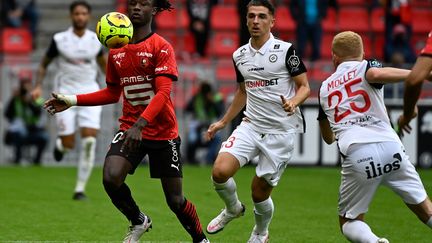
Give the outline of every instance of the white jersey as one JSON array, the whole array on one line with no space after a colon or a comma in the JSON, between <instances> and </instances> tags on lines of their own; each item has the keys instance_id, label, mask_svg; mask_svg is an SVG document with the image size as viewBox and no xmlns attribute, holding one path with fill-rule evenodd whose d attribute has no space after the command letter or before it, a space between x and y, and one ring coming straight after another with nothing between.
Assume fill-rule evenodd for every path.
<instances>
[{"instance_id":1,"label":"white jersey","mask_svg":"<svg viewBox=\"0 0 432 243\"><path fill-rule=\"evenodd\" d=\"M323 82L320 88L319 95L319 99L321 108L319 117L323 116L322 112L324 112L334 133L341 152L346 155L346 151L351 144L360 143L370 143L388 141L401 141L391 126L386 108L384 102L382 84L370 84L366 79L365 75L367 70L371 67L381 67L381 65L377 60L368 61L365 60L361 61L350 61L341 63L337 68L336 72Z\"/></svg>"},{"instance_id":2,"label":"white jersey","mask_svg":"<svg viewBox=\"0 0 432 243\"><path fill-rule=\"evenodd\" d=\"M305 127L303 117L299 108L297 107L294 114L289 117L282 107L281 94L287 99L292 98L295 94L296 87L294 82L291 77L299 75L307 71L301 59L296 54L292 44L281 40L275 39L272 34L270 38L259 50L255 50L249 43L242 46L233 53L233 59L237 75L237 82L244 82L247 95L246 109L244 113L252 125L252 128L258 132L272 134L304 132Z\"/></svg>"},{"instance_id":3,"label":"white jersey","mask_svg":"<svg viewBox=\"0 0 432 243\"><path fill-rule=\"evenodd\" d=\"M96 57L103 54L102 50L102 46L98 40L96 34L92 31L86 30L84 35L80 37L73 32L73 28L69 28L68 30L61 32L55 34L46 55L51 58L56 58L55 91L66 94L86 93L98 90L99 86L96 80L98 69Z\"/></svg>"}]
</instances>

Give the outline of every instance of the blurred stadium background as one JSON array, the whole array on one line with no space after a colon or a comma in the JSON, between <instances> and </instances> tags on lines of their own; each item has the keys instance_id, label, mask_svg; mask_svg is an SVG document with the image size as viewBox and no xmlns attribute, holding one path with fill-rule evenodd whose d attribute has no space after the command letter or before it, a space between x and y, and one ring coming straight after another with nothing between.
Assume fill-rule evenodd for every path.
<instances>
[{"instance_id":1,"label":"blurred stadium background","mask_svg":"<svg viewBox=\"0 0 432 243\"><path fill-rule=\"evenodd\" d=\"M228 103L236 87L234 71L232 67L231 54L239 45L239 19L236 0L221 0L212 8L211 27L207 58L198 58L193 55L195 48L194 40L188 28L189 21L185 6L185 0L174 0L175 11L163 12L155 18L158 33L170 41L175 48L180 72L180 81L175 84L172 96L178 115L183 141L187 142L184 132L187 127L187 121L183 108L198 86L201 79L209 80L219 89ZM311 62L305 59L312 91L304 110L307 121L307 136L300 135L294 159L294 164L320 165L337 165L339 160L336 146L325 146L319 136L318 124L315 120L317 112L317 91L321 82L333 70L331 60L331 39L337 31L350 30L359 32L363 37L366 57L382 60L384 46L384 11L382 7L369 8L368 1L354 0L339 0L339 11L329 8L323 24L324 30L321 47L321 59ZM20 73L29 70L35 75L35 71L54 33L68 28L70 24L68 9L71 0L60 1L54 0L36 0L40 15L37 36L31 36L25 26L21 28L6 28L2 30L0 50L0 112L3 113L4 106L17 85ZM423 87L419 118L414 123L414 133L403 138L413 162L429 168L432 163L432 147L418 141L432 141L432 115L431 111L432 83L426 83ZM412 30L411 44L417 54L423 48L428 33L432 28L432 0L412 0ZM102 131L98 137L97 163L102 163L106 148L116 129L120 105L104 106ZM278 0L276 4L276 24L273 30L274 34L284 40L295 42L295 24L289 12L287 0ZM105 13L115 10L125 12L126 0L87 0L93 7L92 20L88 28L93 29L97 19ZM386 87L386 92L391 98L387 99L390 115L394 121L401 110L403 84ZM46 127L51 135L50 144L43 158L43 164L54 164L51 153L52 145L56 133L53 119L46 116ZM0 165L8 163L12 156L11 149L0 143ZM49 75L44 84L44 97L48 97L52 88L52 80ZM66 165L76 161L77 153L70 153L66 159ZM0 137L3 138L6 122L3 116L0 120ZM36 48L32 49L32 38L35 38ZM100 76L100 84L104 86L104 77Z\"/></svg>"}]
</instances>

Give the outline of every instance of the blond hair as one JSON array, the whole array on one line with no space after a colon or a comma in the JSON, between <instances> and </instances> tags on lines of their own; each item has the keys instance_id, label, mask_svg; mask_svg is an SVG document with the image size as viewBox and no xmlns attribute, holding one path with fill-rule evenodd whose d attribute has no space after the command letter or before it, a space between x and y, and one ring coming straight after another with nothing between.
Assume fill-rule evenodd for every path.
<instances>
[{"instance_id":1,"label":"blond hair","mask_svg":"<svg viewBox=\"0 0 432 243\"><path fill-rule=\"evenodd\" d=\"M350 31L339 32L333 39L332 44L332 52L337 56L343 60L350 59L363 59L363 44L362 39L360 35L354 32Z\"/></svg>"}]
</instances>

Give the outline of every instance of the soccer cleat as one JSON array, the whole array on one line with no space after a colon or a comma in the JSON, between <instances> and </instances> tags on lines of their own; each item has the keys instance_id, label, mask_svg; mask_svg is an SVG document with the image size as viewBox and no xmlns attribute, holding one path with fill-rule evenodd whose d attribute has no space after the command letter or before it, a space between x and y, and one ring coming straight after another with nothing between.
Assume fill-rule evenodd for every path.
<instances>
[{"instance_id":1,"label":"soccer cleat","mask_svg":"<svg viewBox=\"0 0 432 243\"><path fill-rule=\"evenodd\" d=\"M245 207L242 203L242 208L238 214L234 215L227 212L226 208L222 210L222 212L209 223L206 230L209 234L214 234L220 231L231 221L236 218L243 216L245 211Z\"/></svg>"},{"instance_id":2,"label":"soccer cleat","mask_svg":"<svg viewBox=\"0 0 432 243\"><path fill-rule=\"evenodd\" d=\"M206 238L205 238L198 243L210 243L210 241Z\"/></svg>"},{"instance_id":3,"label":"soccer cleat","mask_svg":"<svg viewBox=\"0 0 432 243\"><path fill-rule=\"evenodd\" d=\"M124 237L123 243L138 243L140 238L144 233L149 231L149 228L152 228L152 223L151 219L147 216L145 216L145 219L143 224L137 225L133 225L129 226L129 228L125 238Z\"/></svg>"},{"instance_id":4,"label":"soccer cleat","mask_svg":"<svg viewBox=\"0 0 432 243\"><path fill-rule=\"evenodd\" d=\"M269 235L268 231L264 234L259 234L255 232L255 226L253 230L249 239L247 242L248 243L267 243L269 240Z\"/></svg>"},{"instance_id":5,"label":"soccer cleat","mask_svg":"<svg viewBox=\"0 0 432 243\"><path fill-rule=\"evenodd\" d=\"M54 159L58 162L59 162L63 159L64 153L57 148L57 146L55 146L54 149L53 153Z\"/></svg>"},{"instance_id":6,"label":"soccer cleat","mask_svg":"<svg viewBox=\"0 0 432 243\"><path fill-rule=\"evenodd\" d=\"M87 198L87 196L82 192L75 192L73 196L73 200L86 200Z\"/></svg>"},{"instance_id":7,"label":"soccer cleat","mask_svg":"<svg viewBox=\"0 0 432 243\"><path fill-rule=\"evenodd\" d=\"M381 238L377 240L377 243L389 243L389 241L385 238Z\"/></svg>"}]
</instances>

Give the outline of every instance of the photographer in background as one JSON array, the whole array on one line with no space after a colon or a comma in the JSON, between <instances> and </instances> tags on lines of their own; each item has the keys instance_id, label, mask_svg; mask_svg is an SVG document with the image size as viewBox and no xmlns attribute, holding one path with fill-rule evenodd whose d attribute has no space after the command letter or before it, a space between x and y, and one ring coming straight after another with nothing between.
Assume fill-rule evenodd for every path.
<instances>
[{"instance_id":1,"label":"photographer in background","mask_svg":"<svg viewBox=\"0 0 432 243\"><path fill-rule=\"evenodd\" d=\"M26 146L36 146L36 154L31 161L36 165L40 165L42 154L48 142L48 136L44 128L40 125L41 111L42 113L43 98L40 97L35 100L31 97L30 92L32 88L31 75L31 71L22 71L19 75L20 86L14 93L11 99L8 103L5 110L5 116L9 123L6 133L5 140L5 145L10 145L14 147L14 163L19 164L22 158L22 149Z\"/></svg>"}]
</instances>

